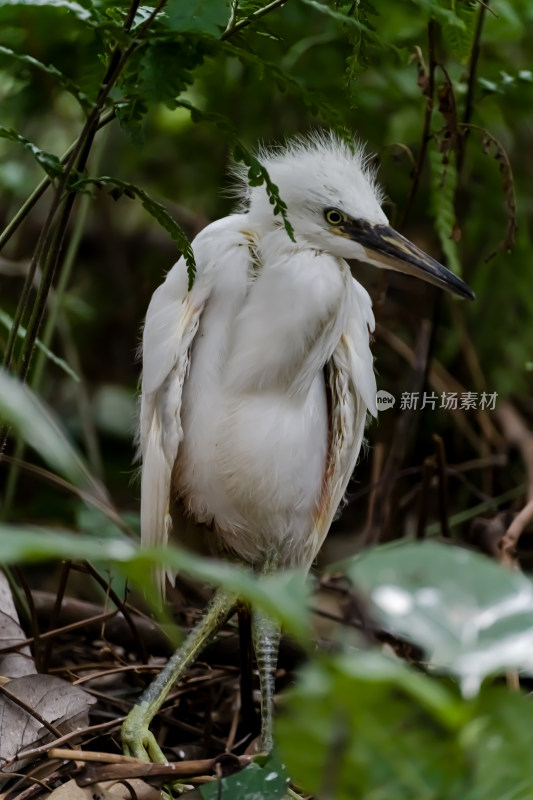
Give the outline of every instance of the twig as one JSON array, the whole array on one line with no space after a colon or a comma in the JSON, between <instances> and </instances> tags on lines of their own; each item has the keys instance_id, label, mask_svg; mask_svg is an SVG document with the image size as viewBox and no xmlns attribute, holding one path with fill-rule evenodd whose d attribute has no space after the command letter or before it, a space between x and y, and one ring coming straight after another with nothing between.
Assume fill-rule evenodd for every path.
<instances>
[{"instance_id":1,"label":"twig","mask_svg":"<svg viewBox=\"0 0 533 800\"><path fill-rule=\"evenodd\" d=\"M4 767L12 763L28 758L35 759L45 754L51 749L65 743L74 738L91 733L100 733L116 727L118 728L125 717L118 717L118 718L85 728L82 730L76 729L61 736L56 740L31 749L19 752L15 757L4 763Z\"/></svg>"},{"instance_id":2,"label":"twig","mask_svg":"<svg viewBox=\"0 0 533 800\"><path fill-rule=\"evenodd\" d=\"M374 446L371 468L370 485L369 483L370 491L367 510L367 517L365 527L365 536L370 534L370 530L374 516L375 503L379 493L379 489L381 485L381 481L379 477L382 473L385 459L385 443L379 442Z\"/></svg>"},{"instance_id":3,"label":"twig","mask_svg":"<svg viewBox=\"0 0 533 800\"><path fill-rule=\"evenodd\" d=\"M111 600L121 613L133 636L143 663L147 664L149 659L144 642L140 636L133 618L125 604L119 597L110 585L88 561L83 562L84 570L90 574L93 578L108 594ZM71 569L82 571L78 565L73 564Z\"/></svg>"},{"instance_id":4,"label":"twig","mask_svg":"<svg viewBox=\"0 0 533 800\"><path fill-rule=\"evenodd\" d=\"M71 561L64 561L61 566L61 572L54 605L50 618L48 629L49 634L54 633L57 627L62 604L66 589L67 582L71 569ZM47 672L51 654L54 636L50 636L46 642L41 660L41 671Z\"/></svg>"},{"instance_id":5,"label":"twig","mask_svg":"<svg viewBox=\"0 0 533 800\"><path fill-rule=\"evenodd\" d=\"M490 0L485 0L485 2L480 4L472 48L468 67L467 88L464 110L461 123L466 124L470 123L472 117L474 106L474 96L477 68L480 56L481 42L481 36L486 12L488 9ZM468 130L459 140L457 151L457 173L460 174L464 160L468 135Z\"/></svg>"},{"instance_id":6,"label":"twig","mask_svg":"<svg viewBox=\"0 0 533 800\"><path fill-rule=\"evenodd\" d=\"M512 567L516 567L517 563L516 558L516 547L521 536L525 528L533 518L533 499L531 499L516 516L503 537L501 541L501 562L507 566Z\"/></svg>"},{"instance_id":7,"label":"twig","mask_svg":"<svg viewBox=\"0 0 533 800\"><path fill-rule=\"evenodd\" d=\"M526 527L533 517L533 434L515 408L509 403L505 403L495 413L509 445L517 448L523 460L526 472L527 487L526 494L526 504L511 522L500 543L502 564L512 567L517 567L516 548L521 535Z\"/></svg>"},{"instance_id":8,"label":"twig","mask_svg":"<svg viewBox=\"0 0 533 800\"><path fill-rule=\"evenodd\" d=\"M25 201L15 215L4 229L0 235L0 252L7 243L51 184L52 180L48 177L45 177ZM115 118L115 112L113 108L99 120L98 131ZM77 145L79 140L77 138L69 147L60 159L62 164L66 164L72 152Z\"/></svg>"},{"instance_id":9,"label":"twig","mask_svg":"<svg viewBox=\"0 0 533 800\"><path fill-rule=\"evenodd\" d=\"M446 458L444 444L442 437L434 433L433 438L436 448L436 461L438 469L439 485L439 507L442 536L446 538L450 537L449 523L448 519L449 515L449 505L448 482Z\"/></svg>"},{"instance_id":10,"label":"twig","mask_svg":"<svg viewBox=\"0 0 533 800\"><path fill-rule=\"evenodd\" d=\"M471 130L481 133L484 153L488 154L491 145L495 150L494 159L498 162L507 211L507 221L505 235L494 251L484 258L485 262L489 261L499 253L505 250L510 250L514 245L518 228L516 199L515 192L513 171L509 157L505 149L496 137L484 128L471 123L467 124L461 123L458 127L463 130Z\"/></svg>"},{"instance_id":11,"label":"twig","mask_svg":"<svg viewBox=\"0 0 533 800\"><path fill-rule=\"evenodd\" d=\"M426 458L423 463L422 477L422 481L420 490L417 529L416 536L417 540L421 540L425 538L425 534L428 509L428 497L432 478L435 471L435 458L433 455Z\"/></svg>"},{"instance_id":12,"label":"twig","mask_svg":"<svg viewBox=\"0 0 533 800\"><path fill-rule=\"evenodd\" d=\"M505 439L509 446L517 448L524 463L526 472L527 492L526 496L528 504L533 498L533 433L528 427L519 413L510 403L505 403L494 411L495 415L502 428Z\"/></svg>"},{"instance_id":13,"label":"twig","mask_svg":"<svg viewBox=\"0 0 533 800\"><path fill-rule=\"evenodd\" d=\"M133 533L119 515L117 510L109 503L105 502L99 497L88 492L70 483L66 480L46 469L3 453L0 457L0 463L11 464L15 465L22 470L37 475L41 478L76 496L84 502L92 506L100 511L121 530L124 534L130 538L134 538Z\"/></svg>"},{"instance_id":14,"label":"twig","mask_svg":"<svg viewBox=\"0 0 533 800\"><path fill-rule=\"evenodd\" d=\"M22 648L27 646L36 644L36 642L46 642L59 636L81 629L82 629L86 635L88 626L99 624L99 625L112 619L119 613L116 609L115 610L98 614L48 631L40 634L38 638L34 636L22 639L15 644L4 646L0 648L0 655L12 652L16 652Z\"/></svg>"},{"instance_id":15,"label":"twig","mask_svg":"<svg viewBox=\"0 0 533 800\"><path fill-rule=\"evenodd\" d=\"M387 531L391 508L390 490L395 481L395 476L405 456L413 422L417 412L413 409L403 411L399 418L385 468L382 475L383 483L380 491L376 498L373 514L368 526L364 540L366 545L373 544L379 540L380 536ZM433 329L433 323L427 319L422 319L415 350L415 361L411 378L410 392L414 393L418 392L427 380L428 360Z\"/></svg>"},{"instance_id":16,"label":"twig","mask_svg":"<svg viewBox=\"0 0 533 800\"><path fill-rule=\"evenodd\" d=\"M47 754L49 759L74 760L88 762L93 762L115 764L134 764L138 765L147 763L134 757L120 754L103 752L90 751L86 751L78 749L66 749L57 747L53 747L48 750Z\"/></svg>"},{"instance_id":17,"label":"twig","mask_svg":"<svg viewBox=\"0 0 533 800\"><path fill-rule=\"evenodd\" d=\"M64 760L71 760L87 762L87 766L77 773L76 780L79 786L86 786L99 782L110 780L120 780L130 777L161 778L185 778L215 773L218 767L230 766L232 770L241 769L250 764L252 760L251 756L246 755L236 756L232 754L223 754L213 759L203 759L175 762L164 764L149 763L130 757L113 754L77 750L73 751L60 748L52 748L48 753L49 758Z\"/></svg>"},{"instance_id":18,"label":"twig","mask_svg":"<svg viewBox=\"0 0 533 800\"><path fill-rule=\"evenodd\" d=\"M466 388L437 361L433 360L428 373L428 383L437 391L463 393ZM414 351L402 339L382 325L378 325L375 333L399 354L413 367L416 360ZM453 415L459 427L483 459L486 455L482 439L478 437L468 422L465 412L457 408ZM477 410L477 420L484 435L492 445L501 449L503 445L503 440L491 419L489 413L484 410Z\"/></svg>"},{"instance_id":19,"label":"twig","mask_svg":"<svg viewBox=\"0 0 533 800\"><path fill-rule=\"evenodd\" d=\"M233 24L228 26L222 35L220 40L226 40L254 22L286 4L289 0L274 0L271 3L257 10L247 17Z\"/></svg>"},{"instance_id":20,"label":"twig","mask_svg":"<svg viewBox=\"0 0 533 800\"><path fill-rule=\"evenodd\" d=\"M428 42L428 51L429 67L426 75L423 62L421 60L421 53L419 53L419 83L422 87L426 103L423 126L419 150L408 197L401 216L399 224L400 230L405 226L416 194L418 190L429 141L431 137L431 123L434 106L435 71L437 64L435 46L436 25L434 20L430 20L427 28Z\"/></svg>"}]
</instances>

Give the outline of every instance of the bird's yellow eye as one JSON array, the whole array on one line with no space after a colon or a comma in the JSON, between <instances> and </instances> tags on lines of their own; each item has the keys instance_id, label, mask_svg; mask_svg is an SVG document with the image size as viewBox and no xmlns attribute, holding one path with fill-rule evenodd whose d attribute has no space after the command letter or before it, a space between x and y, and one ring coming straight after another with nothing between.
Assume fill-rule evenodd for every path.
<instances>
[{"instance_id":1,"label":"bird's yellow eye","mask_svg":"<svg viewBox=\"0 0 533 800\"><path fill-rule=\"evenodd\" d=\"M327 222L332 225L338 225L342 224L345 220L345 216L342 212L337 209L333 208L328 208L324 210L324 216Z\"/></svg>"}]
</instances>

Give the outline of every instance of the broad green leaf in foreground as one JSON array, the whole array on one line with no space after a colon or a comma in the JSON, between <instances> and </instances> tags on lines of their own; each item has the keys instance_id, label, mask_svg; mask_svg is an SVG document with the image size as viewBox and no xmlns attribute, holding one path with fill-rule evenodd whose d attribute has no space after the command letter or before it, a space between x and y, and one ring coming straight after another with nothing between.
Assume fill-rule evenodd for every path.
<instances>
[{"instance_id":1,"label":"broad green leaf in foreground","mask_svg":"<svg viewBox=\"0 0 533 800\"><path fill-rule=\"evenodd\" d=\"M15 563L31 563L62 559L104 562L118 570L140 589L146 591L149 597L154 598L156 593L150 582L151 569L155 566L165 566L176 572L183 572L196 579L216 587L222 587L233 592L278 619L290 632L303 641L310 640L309 617L307 610L308 592L306 577L302 572L282 572L260 577L252 571L225 561L205 558L176 547L143 549L125 537L101 538L63 533L44 528L19 527L14 525L0 524L0 563L7 565Z\"/></svg>"},{"instance_id":2,"label":"broad green leaf in foreground","mask_svg":"<svg viewBox=\"0 0 533 800\"><path fill-rule=\"evenodd\" d=\"M40 8L53 9L70 12L81 21L86 22L91 19L91 12L80 3L74 2L71 0L0 0L0 9L13 6L26 7L36 9Z\"/></svg>"},{"instance_id":3,"label":"broad green leaf in foreground","mask_svg":"<svg viewBox=\"0 0 533 800\"><path fill-rule=\"evenodd\" d=\"M55 470L70 482L83 489L87 489L102 502L107 503L107 494L105 489L91 474L85 463L72 444L56 417L37 397L30 389L4 370L0 370L0 420L12 426L27 445L31 447Z\"/></svg>"},{"instance_id":4,"label":"broad green leaf in foreground","mask_svg":"<svg viewBox=\"0 0 533 800\"><path fill-rule=\"evenodd\" d=\"M482 690L475 703L476 715L464 733L464 745L476 751L472 761L475 771L475 777L472 788L467 795L469 800L533 800L533 782L531 776L531 732L533 728L533 703L530 698L518 692L506 690L503 686L496 687L492 686Z\"/></svg>"},{"instance_id":5,"label":"broad green leaf in foreground","mask_svg":"<svg viewBox=\"0 0 533 800\"><path fill-rule=\"evenodd\" d=\"M320 798L382 800L533 800L530 760L530 734L533 724L533 702L526 696L499 686L487 686L474 700L462 699L452 683L429 677L375 652L361 652L354 649L309 663L303 670L296 687L288 693L278 716L276 734L280 756L292 777L305 792Z\"/></svg>"},{"instance_id":6,"label":"broad green leaf in foreground","mask_svg":"<svg viewBox=\"0 0 533 800\"><path fill-rule=\"evenodd\" d=\"M349 800L368 798L375 800L434 800L467 798L468 760L461 748L459 732L466 715L459 698L432 679L417 673L376 653L353 653L318 660L306 666L295 689L291 690L275 727L281 757L291 776L305 791L319 797Z\"/></svg>"},{"instance_id":7,"label":"broad green leaf in foreground","mask_svg":"<svg viewBox=\"0 0 533 800\"><path fill-rule=\"evenodd\" d=\"M264 764L260 764L258 759L241 771L220 781L209 783L199 789L199 793L204 800L283 800L286 796L286 791L289 780L286 769L274 751L266 760Z\"/></svg>"},{"instance_id":8,"label":"broad green leaf in foreground","mask_svg":"<svg viewBox=\"0 0 533 800\"><path fill-rule=\"evenodd\" d=\"M450 672L457 676L466 695L474 695L486 676L510 669L518 669L533 673L533 585L524 575L506 569L482 555L462 548L427 541L418 543L400 543L378 548L346 563L345 570L356 586L369 596L379 622L392 632L420 645L424 650L432 667Z\"/></svg>"},{"instance_id":9,"label":"broad green leaf in foreground","mask_svg":"<svg viewBox=\"0 0 533 800\"><path fill-rule=\"evenodd\" d=\"M36 339L35 344L38 349L43 352L47 359L53 362L67 374L78 384L81 380L79 376L69 365L66 361L55 354L38 339ZM7 330L10 330L13 324L13 319L7 313L0 309L0 324L4 326ZM22 339L23 339L26 334L26 329L21 325L18 326L17 336Z\"/></svg>"}]
</instances>

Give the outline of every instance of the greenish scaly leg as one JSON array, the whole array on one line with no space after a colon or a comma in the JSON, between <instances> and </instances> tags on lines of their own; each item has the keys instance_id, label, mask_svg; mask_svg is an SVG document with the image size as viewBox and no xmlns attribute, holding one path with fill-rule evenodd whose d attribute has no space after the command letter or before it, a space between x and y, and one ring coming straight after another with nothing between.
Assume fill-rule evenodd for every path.
<instances>
[{"instance_id":1,"label":"greenish scaly leg","mask_svg":"<svg viewBox=\"0 0 533 800\"><path fill-rule=\"evenodd\" d=\"M273 748L273 721L275 682L275 674L277 666L281 626L272 620L261 611L254 611L252 615L252 637L259 675L261 698L261 749L268 752Z\"/></svg>"},{"instance_id":2,"label":"greenish scaly leg","mask_svg":"<svg viewBox=\"0 0 533 800\"><path fill-rule=\"evenodd\" d=\"M169 660L165 667L143 693L124 721L121 733L124 753L146 761L157 763L167 763L166 759L149 728L150 723L171 691L173 685L183 674L190 664L194 662L210 639L232 614L236 607L237 597L221 589L215 594L202 618Z\"/></svg>"},{"instance_id":3,"label":"greenish scaly leg","mask_svg":"<svg viewBox=\"0 0 533 800\"><path fill-rule=\"evenodd\" d=\"M274 710L275 676L277 666L281 628L279 624L275 622L262 611L256 610L252 612L252 638L259 675L261 699L261 746L264 751L270 752L273 747L273 716ZM276 570L279 563L278 553L272 553L266 559L262 569L263 574L267 574Z\"/></svg>"}]
</instances>

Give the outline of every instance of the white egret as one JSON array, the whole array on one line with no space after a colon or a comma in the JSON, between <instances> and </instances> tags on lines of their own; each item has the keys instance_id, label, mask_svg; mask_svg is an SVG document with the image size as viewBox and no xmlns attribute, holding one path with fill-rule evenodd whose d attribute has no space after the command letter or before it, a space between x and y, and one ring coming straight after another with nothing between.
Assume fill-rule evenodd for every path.
<instances>
[{"instance_id":1,"label":"white egret","mask_svg":"<svg viewBox=\"0 0 533 800\"><path fill-rule=\"evenodd\" d=\"M173 267L150 301L144 332L140 438L142 458L141 525L144 544L164 544L172 529L178 535L194 526L212 552L231 554L260 572L292 566L310 568L326 536L356 464L362 442L367 411L376 415L376 387L369 338L374 325L370 296L352 276L345 259L355 259L413 275L464 297L474 296L464 282L391 228L381 208L381 193L359 148L354 150L333 135L319 134L258 155L287 206L296 241L292 241L278 216L274 216L264 186L249 188L244 171L239 177L242 200L240 211L207 226L193 241L198 276L190 292L183 258ZM122 729L125 752L141 758L165 760L148 726L170 690L216 629L234 612L237 598L219 589L204 616L129 714ZM278 626L260 613L252 613L252 634L260 678L262 746L271 749L274 682L279 634Z\"/></svg>"}]
</instances>

